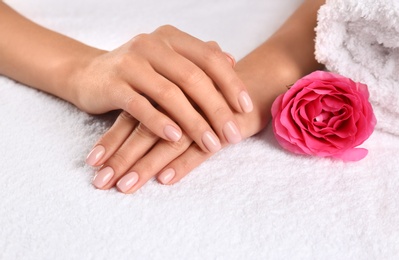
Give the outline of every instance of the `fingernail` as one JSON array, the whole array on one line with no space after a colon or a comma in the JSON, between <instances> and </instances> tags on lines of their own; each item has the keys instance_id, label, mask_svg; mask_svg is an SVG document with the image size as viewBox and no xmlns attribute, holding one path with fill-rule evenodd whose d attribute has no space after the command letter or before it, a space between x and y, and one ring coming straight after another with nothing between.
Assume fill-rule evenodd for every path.
<instances>
[{"instance_id":1,"label":"fingernail","mask_svg":"<svg viewBox=\"0 0 399 260\"><path fill-rule=\"evenodd\" d=\"M117 187L121 192L125 193L131 189L137 182L139 178L138 174L135 172L130 172L121 178L117 183Z\"/></svg>"},{"instance_id":2,"label":"fingernail","mask_svg":"<svg viewBox=\"0 0 399 260\"><path fill-rule=\"evenodd\" d=\"M86 159L86 164L90 165L91 166L95 166L98 161L102 158L105 153L105 148L101 145L99 145L94 148L93 149L88 155Z\"/></svg>"},{"instance_id":3,"label":"fingernail","mask_svg":"<svg viewBox=\"0 0 399 260\"><path fill-rule=\"evenodd\" d=\"M234 67L236 63L236 61L233 55L229 54L231 53L224 52L226 56L226 57L231 64L233 68Z\"/></svg>"},{"instance_id":4,"label":"fingernail","mask_svg":"<svg viewBox=\"0 0 399 260\"><path fill-rule=\"evenodd\" d=\"M97 172L92 182L95 187L98 188L103 188L110 180L114 175L114 172L112 168L108 166L109 167L104 168Z\"/></svg>"},{"instance_id":5,"label":"fingernail","mask_svg":"<svg viewBox=\"0 0 399 260\"><path fill-rule=\"evenodd\" d=\"M164 171L158 176L158 180L163 184L167 184L168 183L172 180L175 175L175 170L171 168L168 169Z\"/></svg>"},{"instance_id":6,"label":"fingernail","mask_svg":"<svg viewBox=\"0 0 399 260\"><path fill-rule=\"evenodd\" d=\"M181 131L180 131L174 127L170 125L166 125L164 129L164 133L167 138L172 141L179 141L182 135Z\"/></svg>"},{"instance_id":7,"label":"fingernail","mask_svg":"<svg viewBox=\"0 0 399 260\"><path fill-rule=\"evenodd\" d=\"M239 95L239 96L238 100L241 107L244 112L248 113L252 111L253 109L253 104L251 99L249 95L246 91L242 91Z\"/></svg>"},{"instance_id":8,"label":"fingernail","mask_svg":"<svg viewBox=\"0 0 399 260\"><path fill-rule=\"evenodd\" d=\"M205 146L210 152L214 153L220 150L221 149L221 145L219 140L214 134L209 131L207 131L203 134L202 139L202 141Z\"/></svg>"},{"instance_id":9,"label":"fingernail","mask_svg":"<svg viewBox=\"0 0 399 260\"><path fill-rule=\"evenodd\" d=\"M234 122L230 121L226 123L223 128L223 132L225 137L230 144L235 144L241 141L242 139L240 132L238 128Z\"/></svg>"}]
</instances>

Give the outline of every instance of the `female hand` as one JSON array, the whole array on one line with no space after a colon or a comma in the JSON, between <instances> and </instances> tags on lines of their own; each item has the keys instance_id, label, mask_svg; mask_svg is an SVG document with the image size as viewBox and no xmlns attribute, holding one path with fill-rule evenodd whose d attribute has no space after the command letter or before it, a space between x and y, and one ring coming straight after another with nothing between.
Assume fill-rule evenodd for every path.
<instances>
[{"instance_id":1,"label":"female hand","mask_svg":"<svg viewBox=\"0 0 399 260\"><path fill-rule=\"evenodd\" d=\"M177 142L172 142L163 140L156 136L151 131L128 114L124 110L119 116L114 124L102 137L96 144L94 151L100 147L103 152L102 157L98 162L98 165L102 165L93 180L94 186L100 189L108 189L116 185L121 192L128 193L132 193L136 191L152 178L156 176L158 180L163 184L171 184L175 183L185 176L193 169L209 158L213 153L205 152L184 133L181 139ZM244 138L251 136L261 130L265 125L270 114L270 109L266 109L274 99L277 94L285 90L285 85L276 80L276 86L270 86L266 96L259 98L254 98L255 104L253 112L246 114L235 113L236 119L241 129ZM262 86L250 81L256 78L249 69L246 73L240 72L240 76L246 79L253 86ZM222 147L229 144L226 142L222 142ZM94 154L90 154L88 158L90 162L90 158ZM278 78L277 74L273 75Z\"/></svg>"},{"instance_id":2,"label":"female hand","mask_svg":"<svg viewBox=\"0 0 399 260\"><path fill-rule=\"evenodd\" d=\"M248 137L260 131L270 119L270 108L275 98L286 90L286 86L294 82L303 75L320 68L314 57L314 28L316 24L317 10L324 1L318 1L306 0L288 20L269 40L253 51L237 64L236 69L238 75L249 88L250 93L254 100L254 110L247 114L236 114L236 119L242 131L243 137ZM186 135L177 142L167 142L156 137L151 132L136 121L126 116L123 112L115 124L103 137L98 143L98 147L104 147L102 157L98 161L98 165L103 165L92 182L97 188L104 189L110 188L116 184L119 190L126 193L131 193L137 190L147 181L158 174L158 180L165 184L172 184L178 181L194 168L210 157L212 153L206 153ZM292 48L293 43L302 51L298 52L296 48ZM221 145L228 145L225 141Z\"/></svg>"},{"instance_id":3,"label":"female hand","mask_svg":"<svg viewBox=\"0 0 399 260\"><path fill-rule=\"evenodd\" d=\"M252 110L252 104L244 85L231 68L229 55L224 54L215 42L203 42L171 26L163 26L149 34L141 34L115 50L107 52L91 47L60 34L42 27L23 17L0 0L0 74L7 76L25 84L55 95L72 103L86 112L96 114L118 109L125 110L142 123L158 136L166 140L175 141L179 140L183 130L205 151L214 152L220 149L220 139L235 143L241 140L241 135L233 116L232 109L239 112L248 112ZM192 103L199 107L209 121L194 109ZM168 116L153 107L159 106ZM218 86L216 90L214 83Z\"/></svg>"},{"instance_id":4,"label":"female hand","mask_svg":"<svg viewBox=\"0 0 399 260\"><path fill-rule=\"evenodd\" d=\"M78 94L78 107L90 113L101 113L117 109L122 109L127 112L157 136L170 141L178 141L182 135L182 130L206 152L217 152L221 147L221 142L236 143L241 140L241 134L233 115L230 106L237 112L251 112L252 104L245 87L232 68L229 56L222 52L218 45L213 42L205 43L171 26L163 26L152 33L139 35L115 50L108 53L102 53L96 57L89 59L82 68L78 68L70 82L76 89ZM198 106L208 121L194 108L191 102ZM158 106L164 113L154 107Z\"/></svg>"}]
</instances>

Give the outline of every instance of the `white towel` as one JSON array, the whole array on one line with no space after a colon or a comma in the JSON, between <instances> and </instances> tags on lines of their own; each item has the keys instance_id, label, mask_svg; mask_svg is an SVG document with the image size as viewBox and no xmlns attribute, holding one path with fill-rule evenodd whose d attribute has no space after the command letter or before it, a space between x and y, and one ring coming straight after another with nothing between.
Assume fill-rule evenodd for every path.
<instances>
[{"instance_id":1,"label":"white towel","mask_svg":"<svg viewBox=\"0 0 399 260\"><path fill-rule=\"evenodd\" d=\"M373 105L377 119L377 128L399 136L399 16L399 1L395 0L328 0L326 4L319 10L316 43L316 56L320 63L325 64L328 69L353 79L368 84L370 92L370 100Z\"/></svg>"}]
</instances>

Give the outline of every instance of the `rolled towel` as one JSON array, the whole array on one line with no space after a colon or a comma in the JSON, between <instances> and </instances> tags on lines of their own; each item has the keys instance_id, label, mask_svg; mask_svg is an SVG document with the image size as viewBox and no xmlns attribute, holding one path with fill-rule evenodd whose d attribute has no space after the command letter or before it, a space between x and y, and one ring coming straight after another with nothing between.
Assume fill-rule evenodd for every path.
<instances>
[{"instance_id":1,"label":"rolled towel","mask_svg":"<svg viewBox=\"0 0 399 260\"><path fill-rule=\"evenodd\" d=\"M376 128L399 136L399 0L327 0L326 4L320 8L318 15L318 25L316 29L316 57L319 62L326 65L327 69L368 85L370 93L370 102L372 103L377 120Z\"/></svg>"}]
</instances>

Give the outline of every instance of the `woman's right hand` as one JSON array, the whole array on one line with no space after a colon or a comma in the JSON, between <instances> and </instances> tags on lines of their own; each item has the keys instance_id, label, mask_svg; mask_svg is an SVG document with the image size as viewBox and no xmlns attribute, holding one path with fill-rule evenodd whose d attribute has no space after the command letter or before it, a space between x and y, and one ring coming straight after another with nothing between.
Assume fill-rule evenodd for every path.
<instances>
[{"instance_id":1,"label":"woman's right hand","mask_svg":"<svg viewBox=\"0 0 399 260\"><path fill-rule=\"evenodd\" d=\"M232 110L236 112L250 112L253 108L252 102L248 94L245 86L235 73L231 64L235 62L213 42L203 42L171 26L162 26L152 33L139 35L120 47L110 52L101 52L86 59L83 66L75 69L69 83L76 91L77 95L75 104L84 111L95 114L102 113L112 110L121 109L127 112L156 135L166 140L177 141L182 137L183 130L203 151L213 153L221 149L221 142L236 143L242 139L240 131Z\"/></svg>"}]
</instances>

